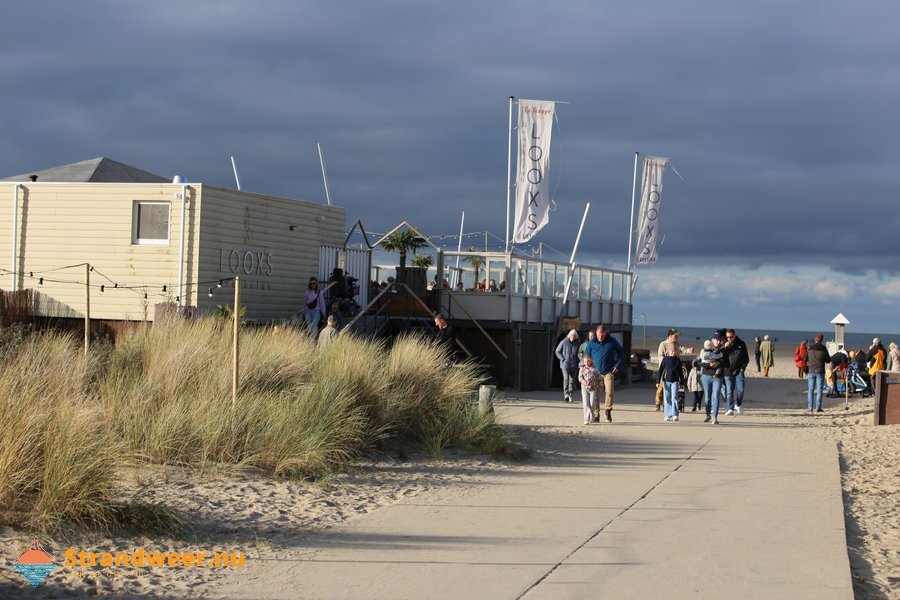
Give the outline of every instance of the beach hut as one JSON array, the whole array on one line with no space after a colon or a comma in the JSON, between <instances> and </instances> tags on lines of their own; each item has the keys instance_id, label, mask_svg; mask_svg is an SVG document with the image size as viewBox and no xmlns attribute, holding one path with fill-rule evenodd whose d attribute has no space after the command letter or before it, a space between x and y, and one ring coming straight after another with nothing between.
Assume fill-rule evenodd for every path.
<instances>
[{"instance_id":1,"label":"beach hut","mask_svg":"<svg viewBox=\"0 0 900 600\"><path fill-rule=\"evenodd\" d=\"M90 292L90 317L113 321L153 321L161 307L173 307L181 314L212 314L219 304L230 304L234 277L241 276L241 302L247 306L246 318L264 322L287 318L298 312L309 277L327 279L337 262L335 250L342 248L345 234L345 209L291 198L224 188L174 177L165 177L103 157L0 179L0 220L7 225L0 229L0 285L7 294L30 290L27 311L35 318L82 319L87 306L86 292ZM367 263L356 277L367 277Z\"/></svg>"}]
</instances>

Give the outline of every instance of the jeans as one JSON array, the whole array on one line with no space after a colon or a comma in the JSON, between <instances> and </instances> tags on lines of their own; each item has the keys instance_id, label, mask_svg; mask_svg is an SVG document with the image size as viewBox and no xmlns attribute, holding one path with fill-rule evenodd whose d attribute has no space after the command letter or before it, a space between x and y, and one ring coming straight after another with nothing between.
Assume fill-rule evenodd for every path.
<instances>
[{"instance_id":1,"label":"jeans","mask_svg":"<svg viewBox=\"0 0 900 600\"><path fill-rule=\"evenodd\" d=\"M729 376L724 376L724 381L726 393L726 404L728 410L734 410L735 404L735 397L734 395L736 380L735 376Z\"/></svg>"},{"instance_id":2,"label":"jeans","mask_svg":"<svg viewBox=\"0 0 900 600\"><path fill-rule=\"evenodd\" d=\"M564 394L566 398L571 398L575 390L578 373L577 369L573 370L569 370L563 366L562 369Z\"/></svg>"},{"instance_id":3,"label":"jeans","mask_svg":"<svg viewBox=\"0 0 900 600\"><path fill-rule=\"evenodd\" d=\"M757 368L757 372L761 372L761 354L756 352L755 356L755 360Z\"/></svg>"},{"instance_id":4,"label":"jeans","mask_svg":"<svg viewBox=\"0 0 900 600\"><path fill-rule=\"evenodd\" d=\"M313 310L308 310L304 312L304 316L306 324L311 334L314 336L318 333L318 325L321 319L321 311L317 308Z\"/></svg>"},{"instance_id":5,"label":"jeans","mask_svg":"<svg viewBox=\"0 0 900 600\"><path fill-rule=\"evenodd\" d=\"M678 417L678 395L679 381L671 382L662 381L661 386L662 390L663 388L665 417Z\"/></svg>"},{"instance_id":6,"label":"jeans","mask_svg":"<svg viewBox=\"0 0 900 600\"><path fill-rule=\"evenodd\" d=\"M594 420L597 404L596 391L592 389L590 390L583 386L581 389L583 408L584 420L587 424Z\"/></svg>"},{"instance_id":7,"label":"jeans","mask_svg":"<svg viewBox=\"0 0 900 600\"><path fill-rule=\"evenodd\" d=\"M706 401L706 413L709 417L712 410L712 416L717 417L719 408L719 395L722 383L722 380L712 376L703 374L701 377L701 383L703 387Z\"/></svg>"},{"instance_id":8,"label":"jeans","mask_svg":"<svg viewBox=\"0 0 900 600\"><path fill-rule=\"evenodd\" d=\"M822 408L822 401L824 381L824 374L820 373L810 373L807 375L808 385L808 409L811 410L815 409L817 410ZM814 392L815 394L815 407L814 404Z\"/></svg>"},{"instance_id":9,"label":"jeans","mask_svg":"<svg viewBox=\"0 0 900 600\"><path fill-rule=\"evenodd\" d=\"M744 395L745 383L745 374L743 369L735 377L735 402L737 407L741 407Z\"/></svg>"}]
</instances>

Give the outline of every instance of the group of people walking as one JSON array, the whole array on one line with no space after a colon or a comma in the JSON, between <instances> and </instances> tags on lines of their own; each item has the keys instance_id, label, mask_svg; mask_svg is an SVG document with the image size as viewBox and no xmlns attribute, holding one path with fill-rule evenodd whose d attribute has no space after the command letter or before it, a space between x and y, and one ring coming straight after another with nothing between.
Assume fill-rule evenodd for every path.
<instances>
[{"instance_id":1,"label":"group of people walking","mask_svg":"<svg viewBox=\"0 0 900 600\"><path fill-rule=\"evenodd\" d=\"M706 414L704 422L718 424L719 402L721 391L725 389L726 415L742 415L745 384L745 371L750 361L746 345L733 329L718 329L710 340L704 341L703 350L692 363L690 371L686 376L679 356L678 331L670 328L666 339L659 346L660 367L657 373L656 411L664 407L664 421L678 421L679 410L683 410L683 405L679 406L678 395L680 385L693 394L692 413L700 410L701 404L705 404Z\"/></svg>"},{"instance_id":2,"label":"group of people walking","mask_svg":"<svg viewBox=\"0 0 900 600\"><path fill-rule=\"evenodd\" d=\"M584 424L600 423L599 396L604 393L605 398L603 416L604 422L611 423L614 398L614 382L616 374L623 368L624 351L620 343L610 335L608 329L602 324L588 334L588 339L581 343L578 332L573 328L558 344L555 351L563 376L564 402L573 402L577 381L580 385L584 420Z\"/></svg>"}]
</instances>

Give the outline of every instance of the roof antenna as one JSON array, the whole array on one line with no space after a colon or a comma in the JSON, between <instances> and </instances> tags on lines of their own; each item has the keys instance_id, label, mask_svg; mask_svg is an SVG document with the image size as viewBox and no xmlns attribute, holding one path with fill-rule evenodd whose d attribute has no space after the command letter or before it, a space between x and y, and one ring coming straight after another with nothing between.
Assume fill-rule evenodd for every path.
<instances>
[{"instance_id":1,"label":"roof antenna","mask_svg":"<svg viewBox=\"0 0 900 600\"><path fill-rule=\"evenodd\" d=\"M328 206L332 205L331 199L326 172L321 144L316 142L318 151L324 184L327 202Z\"/></svg>"},{"instance_id":2,"label":"roof antenna","mask_svg":"<svg viewBox=\"0 0 900 600\"><path fill-rule=\"evenodd\" d=\"M238 191L241 191L241 184L239 178L235 159L233 155L230 157L231 161Z\"/></svg>"}]
</instances>

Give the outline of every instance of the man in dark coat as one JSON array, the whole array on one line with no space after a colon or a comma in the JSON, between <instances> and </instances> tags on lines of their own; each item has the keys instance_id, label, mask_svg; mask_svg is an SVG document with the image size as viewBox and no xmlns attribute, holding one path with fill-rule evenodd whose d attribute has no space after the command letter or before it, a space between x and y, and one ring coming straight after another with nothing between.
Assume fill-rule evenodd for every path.
<instances>
[{"instance_id":1,"label":"man in dark coat","mask_svg":"<svg viewBox=\"0 0 900 600\"><path fill-rule=\"evenodd\" d=\"M459 348L453 330L442 315L438 314L434 318L435 325L438 329L436 339L440 345L445 347L452 362L456 362L460 359L459 352Z\"/></svg>"},{"instance_id":2,"label":"man in dark coat","mask_svg":"<svg viewBox=\"0 0 900 600\"><path fill-rule=\"evenodd\" d=\"M734 329L727 329L725 333L726 349L727 354L730 358L726 360L726 363L733 361L734 384L733 393L730 397L727 388L727 378L726 381L726 395L729 399L728 407L730 411L725 414L733 414L734 411L739 415L743 415L742 403L744 395L745 385L745 371L750 362L749 353L745 342L738 337Z\"/></svg>"}]
</instances>

